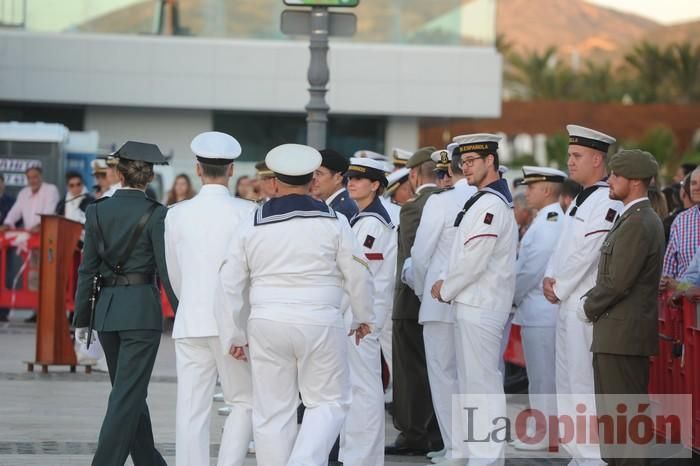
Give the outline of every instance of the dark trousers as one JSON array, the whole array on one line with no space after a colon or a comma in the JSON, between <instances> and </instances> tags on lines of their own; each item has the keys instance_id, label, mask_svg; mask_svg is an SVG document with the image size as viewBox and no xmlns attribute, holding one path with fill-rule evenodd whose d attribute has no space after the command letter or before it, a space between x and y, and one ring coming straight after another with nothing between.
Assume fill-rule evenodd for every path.
<instances>
[{"instance_id":1,"label":"dark trousers","mask_svg":"<svg viewBox=\"0 0 700 466\"><path fill-rule=\"evenodd\" d=\"M596 397L596 408L598 416L611 416L613 420L619 415L616 409L620 397L615 395L627 394L648 395L649 365L649 358L645 356L634 356L598 353L593 353L593 359L594 381ZM625 445L612 445L605 442L605 434L601 426L599 433L602 459L612 466L645 466L650 463L648 458L640 458L647 451L647 447L634 444L629 442ZM605 395L613 395L609 397Z\"/></svg>"},{"instance_id":2,"label":"dark trousers","mask_svg":"<svg viewBox=\"0 0 700 466\"><path fill-rule=\"evenodd\" d=\"M135 466L163 466L167 463L155 448L148 408L146 402L147 390L160 341L161 333L155 330L127 330L129 331L100 332L99 337L106 356L112 388L109 398L107 410L101 429L96 452L92 462L92 466L123 466L129 453Z\"/></svg>"},{"instance_id":3,"label":"dark trousers","mask_svg":"<svg viewBox=\"0 0 700 466\"><path fill-rule=\"evenodd\" d=\"M393 414L394 426L401 432L395 443L412 447L438 450L442 448L442 441L434 411L428 379L422 327L416 320L394 320L392 337L393 371Z\"/></svg>"}]
</instances>

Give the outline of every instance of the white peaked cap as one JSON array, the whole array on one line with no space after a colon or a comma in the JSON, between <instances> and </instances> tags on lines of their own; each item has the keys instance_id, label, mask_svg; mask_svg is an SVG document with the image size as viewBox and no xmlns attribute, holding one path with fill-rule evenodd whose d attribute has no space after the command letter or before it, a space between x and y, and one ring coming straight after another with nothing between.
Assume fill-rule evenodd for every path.
<instances>
[{"instance_id":1,"label":"white peaked cap","mask_svg":"<svg viewBox=\"0 0 700 466\"><path fill-rule=\"evenodd\" d=\"M224 133L213 131L198 134L192 141L190 146L192 151L198 158L205 162L209 159L213 160L232 161L239 157L242 151L240 144L234 137Z\"/></svg>"},{"instance_id":2,"label":"white peaked cap","mask_svg":"<svg viewBox=\"0 0 700 466\"><path fill-rule=\"evenodd\" d=\"M353 155L354 158L369 158L375 160L387 161L390 159L386 155L378 153L373 151L367 150L357 150Z\"/></svg>"},{"instance_id":3,"label":"white peaked cap","mask_svg":"<svg viewBox=\"0 0 700 466\"><path fill-rule=\"evenodd\" d=\"M563 182L567 177L566 173L560 170L548 167L530 166L523 166L522 170L524 178L522 184L530 184L542 181L555 182Z\"/></svg>"},{"instance_id":4,"label":"white peaked cap","mask_svg":"<svg viewBox=\"0 0 700 466\"><path fill-rule=\"evenodd\" d=\"M360 158L354 157L350 159L350 166L357 166L370 168L384 172L386 171L386 164L382 161L369 158Z\"/></svg>"}]
</instances>

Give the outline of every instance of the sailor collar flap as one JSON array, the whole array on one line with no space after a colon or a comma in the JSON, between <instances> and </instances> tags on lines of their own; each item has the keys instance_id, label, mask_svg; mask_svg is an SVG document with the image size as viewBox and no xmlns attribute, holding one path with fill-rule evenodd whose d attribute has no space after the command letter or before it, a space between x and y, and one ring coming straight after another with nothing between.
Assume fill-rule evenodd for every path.
<instances>
[{"instance_id":1,"label":"sailor collar flap","mask_svg":"<svg viewBox=\"0 0 700 466\"><path fill-rule=\"evenodd\" d=\"M501 199L508 207L513 208L512 196L510 191L508 187L507 181L503 179L499 179L483 188L481 191L487 192L495 195Z\"/></svg>"},{"instance_id":2,"label":"sailor collar flap","mask_svg":"<svg viewBox=\"0 0 700 466\"><path fill-rule=\"evenodd\" d=\"M322 201L316 200L306 195L291 194L278 198L271 199L256 210L254 221L255 226L281 222L296 218L337 218L336 212Z\"/></svg>"},{"instance_id":3,"label":"sailor collar flap","mask_svg":"<svg viewBox=\"0 0 700 466\"><path fill-rule=\"evenodd\" d=\"M367 217L375 217L387 227L393 230L394 226L388 213L377 196L368 207L354 216L350 221L350 225L353 226L362 218Z\"/></svg>"},{"instance_id":4,"label":"sailor collar flap","mask_svg":"<svg viewBox=\"0 0 700 466\"><path fill-rule=\"evenodd\" d=\"M569 216L575 216L578 209L597 189L601 188L605 188L609 187L607 181L607 177L591 186L582 190L575 198L573 207L570 209Z\"/></svg>"}]
</instances>

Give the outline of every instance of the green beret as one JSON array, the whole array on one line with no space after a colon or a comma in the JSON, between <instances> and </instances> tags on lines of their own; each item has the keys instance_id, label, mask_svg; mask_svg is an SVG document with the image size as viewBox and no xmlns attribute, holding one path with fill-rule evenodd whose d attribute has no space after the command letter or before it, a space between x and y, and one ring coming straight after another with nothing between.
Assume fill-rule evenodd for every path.
<instances>
[{"instance_id":1,"label":"green beret","mask_svg":"<svg viewBox=\"0 0 700 466\"><path fill-rule=\"evenodd\" d=\"M426 162L432 161L431 156L432 153L437 150L434 146L429 146L418 149L408 160L406 164L406 168L412 168L417 167L421 165Z\"/></svg>"},{"instance_id":2,"label":"green beret","mask_svg":"<svg viewBox=\"0 0 700 466\"><path fill-rule=\"evenodd\" d=\"M651 178L657 175L658 171L658 164L653 155L648 152L637 149L631 149L629 150L621 150L612 157L609 166L611 171L616 175L629 179L644 179Z\"/></svg>"}]
</instances>

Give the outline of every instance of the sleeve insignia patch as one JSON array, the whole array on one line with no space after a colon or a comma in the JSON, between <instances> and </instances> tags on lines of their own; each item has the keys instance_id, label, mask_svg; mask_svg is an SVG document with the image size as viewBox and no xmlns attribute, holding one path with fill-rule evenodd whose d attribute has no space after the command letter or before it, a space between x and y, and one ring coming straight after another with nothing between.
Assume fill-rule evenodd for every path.
<instances>
[{"instance_id":1,"label":"sleeve insignia patch","mask_svg":"<svg viewBox=\"0 0 700 466\"><path fill-rule=\"evenodd\" d=\"M363 244L366 248L370 249L372 248L375 241L375 239L373 236L369 235L367 235Z\"/></svg>"},{"instance_id":2,"label":"sleeve insignia patch","mask_svg":"<svg viewBox=\"0 0 700 466\"><path fill-rule=\"evenodd\" d=\"M494 215L490 213L486 213L485 217L483 222L488 225L491 225L493 220Z\"/></svg>"},{"instance_id":3,"label":"sleeve insignia patch","mask_svg":"<svg viewBox=\"0 0 700 466\"><path fill-rule=\"evenodd\" d=\"M609 222L613 222L614 221L617 214L617 213L614 209L610 208L607 212L606 215L605 220Z\"/></svg>"}]
</instances>

